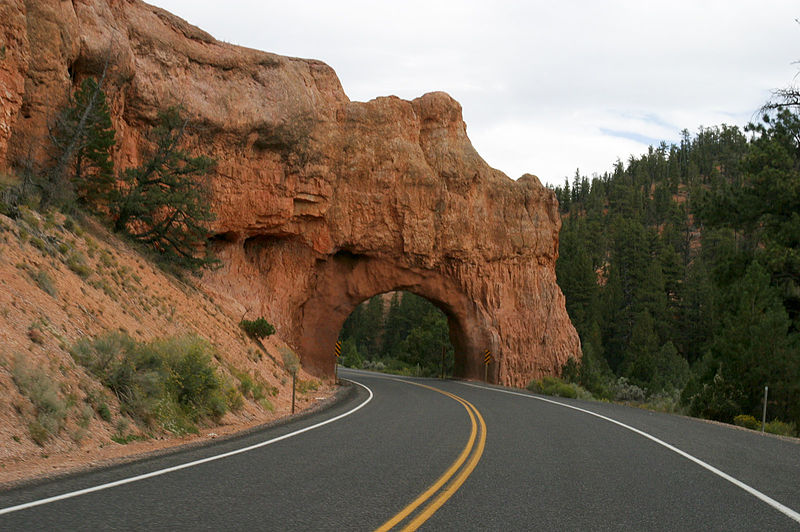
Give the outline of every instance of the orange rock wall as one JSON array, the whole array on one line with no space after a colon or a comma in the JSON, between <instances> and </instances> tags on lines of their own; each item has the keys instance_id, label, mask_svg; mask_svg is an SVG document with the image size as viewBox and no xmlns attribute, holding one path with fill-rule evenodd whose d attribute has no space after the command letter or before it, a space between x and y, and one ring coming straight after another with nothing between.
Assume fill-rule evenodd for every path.
<instances>
[{"instance_id":1,"label":"orange rock wall","mask_svg":"<svg viewBox=\"0 0 800 532\"><path fill-rule=\"evenodd\" d=\"M192 148L215 157L219 163L213 180L215 220L212 241L225 266L202 280L221 296L237 301L249 318L264 315L299 352L305 366L319 374L332 373L334 341L345 318L364 299L389 290L405 289L429 298L448 315L459 375L475 378L483 377L482 353L489 348L498 360L489 367L493 381L522 387L533 377L555 373L569 356L580 357L579 339L567 316L554 271L560 224L554 195L529 174L515 181L488 166L471 146L458 103L444 93L431 93L411 101L386 96L365 103L349 101L332 69L319 61L284 57L222 43L173 15L137 0L9 0L0 7L6 51L0 66L0 163L17 168L27 159L46 160L46 123L71 88L86 76L98 76L108 63L107 90L117 131L117 166L136 165L147 142L143 134L152 125L159 109L181 103L194 123L188 140Z\"/></svg>"}]
</instances>

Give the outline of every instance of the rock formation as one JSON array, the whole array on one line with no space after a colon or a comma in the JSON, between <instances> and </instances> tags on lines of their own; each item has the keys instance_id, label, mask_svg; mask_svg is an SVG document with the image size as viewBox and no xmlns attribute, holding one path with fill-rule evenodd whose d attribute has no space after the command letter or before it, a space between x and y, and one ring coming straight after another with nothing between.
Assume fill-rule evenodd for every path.
<instances>
[{"instance_id":1,"label":"rock formation","mask_svg":"<svg viewBox=\"0 0 800 532\"><path fill-rule=\"evenodd\" d=\"M349 101L332 69L319 61L284 57L222 43L173 15L137 0L8 0L1 6L3 50L0 65L0 165L13 168L45 156L46 123L71 88L87 76L98 76L108 64L107 91L117 132L117 167L136 165L147 142L144 134L162 108L181 103L194 121L188 140L191 148L218 159L213 185L216 219L211 242L225 266L202 280L221 296L237 300L250 318L264 315L299 353L306 368L321 375L333 373L333 345L343 322L358 303L376 294L397 289L412 291L436 303L448 316L459 376L483 377L483 352L489 349L497 360L489 367L492 381L522 387L533 377L554 373L570 356L581 357L578 337L568 318L554 272L560 224L554 195L531 174L514 181L485 163L470 144L459 104L444 93L431 93L411 101L386 96L365 103Z\"/></svg>"}]
</instances>

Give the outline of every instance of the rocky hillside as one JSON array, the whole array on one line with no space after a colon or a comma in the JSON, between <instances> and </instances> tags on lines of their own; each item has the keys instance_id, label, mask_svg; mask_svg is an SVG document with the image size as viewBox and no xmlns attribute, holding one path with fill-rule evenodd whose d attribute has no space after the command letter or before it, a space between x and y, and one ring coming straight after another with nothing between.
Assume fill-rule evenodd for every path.
<instances>
[{"instance_id":1,"label":"rocky hillside","mask_svg":"<svg viewBox=\"0 0 800 532\"><path fill-rule=\"evenodd\" d=\"M0 215L0 429L0 482L37 472L46 472L198 438L213 437L289 414L291 398L291 378L283 366L283 358L289 349L276 335L266 338L262 345L246 336L238 325L243 316L254 320L239 304L217 300L205 293L195 279L181 281L166 273L88 218L81 221L57 213L44 216L25 208L16 221ZM228 404L222 417L203 416L194 424L173 427L159 421L163 416L148 424L101 379L71 355L79 341L104 335L118 331L140 342L196 336L207 340L210 360ZM333 392L331 387L300 372L299 408L307 408Z\"/></svg>"},{"instance_id":2,"label":"rocky hillside","mask_svg":"<svg viewBox=\"0 0 800 532\"><path fill-rule=\"evenodd\" d=\"M87 77L103 78L116 138L114 161L117 171L139 165L153 142L148 135L160 111L180 103L193 124L184 134L187 150L213 158L217 163L211 182L215 218L209 243L224 263L222 268L202 281L219 296L234 299L271 321L317 376L330 377L335 366L331 351L346 318L361 301L388 290L408 290L428 299L445 311L456 355L455 374L467 378L483 378L483 352L490 349L497 361L488 369L491 381L524 387L532 377L556 373L569 357L580 358L580 341L568 317L555 274L560 224L555 196L531 174L515 180L488 166L470 143L459 103L444 93L430 93L410 101L391 96L364 102L350 102L332 68L319 61L280 56L223 43L177 17L138 0L41 0L34 2L12 0L3 4L0 37L8 45L0 64L0 78L5 96L0 101L0 165L15 170L48 165L48 119Z\"/></svg>"}]
</instances>

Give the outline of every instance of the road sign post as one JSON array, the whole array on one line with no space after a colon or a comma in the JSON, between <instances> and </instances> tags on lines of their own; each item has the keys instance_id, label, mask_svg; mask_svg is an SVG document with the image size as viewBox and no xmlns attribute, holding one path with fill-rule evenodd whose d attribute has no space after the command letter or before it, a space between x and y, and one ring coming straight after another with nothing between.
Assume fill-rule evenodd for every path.
<instances>
[{"instance_id":1,"label":"road sign post","mask_svg":"<svg viewBox=\"0 0 800 532\"><path fill-rule=\"evenodd\" d=\"M484 381L488 384L488 369L489 365L493 359L492 355L490 350L487 349L484 354L485 373L484 377Z\"/></svg>"},{"instance_id":2,"label":"road sign post","mask_svg":"<svg viewBox=\"0 0 800 532\"><path fill-rule=\"evenodd\" d=\"M334 366L335 372L335 381L334 379L335 384L339 384L338 377L338 367L339 359L341 355L341 341L337 340L335 344L335 368Z\"/></svg>"},{"instance_id":3,"label":"road sign post","mask_svg":"<svg viewBox=\"0 0 800 532\"><path fill-rule=\"evenodd\" d=\"M767 407L768 391L768 386L765 386L764 395L763 409L762 422L762 433L765 432L766 414Z\"/></svg>"},{"instance_id":4,"label":"road sign post","mask_svg":"<svg viewBox=\"0 0 800 532\"><path fill-rule=\"evenodd\" d=\"M445 378L445 347L443 344L441 351L441 379L444 380Z\"/></svg>"},{"instance_id":5,"label":"road sign post","mask_svg":"<svg viewBox=\"0 0 800 532\"><path fill-rule=\"evenodd\" d=\"M292 398L291 413L294 414L295 412L295 408L296 386L296 372L292 372Z\"/></svg>"}]
</instances>

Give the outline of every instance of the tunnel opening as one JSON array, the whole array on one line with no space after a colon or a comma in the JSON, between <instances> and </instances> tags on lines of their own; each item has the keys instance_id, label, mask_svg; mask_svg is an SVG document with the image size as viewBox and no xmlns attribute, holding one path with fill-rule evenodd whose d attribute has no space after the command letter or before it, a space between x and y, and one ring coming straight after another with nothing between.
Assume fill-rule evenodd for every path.
<instances>
[{"instance_id":1,"label":"tunnel opening","mask_svg":"<svg viewBox=\"0 0 800 532\"><path fill-rule=\"evenodd\" d=\"M408 291L393 291L376 295L364 301L355 308L346 319L340 331L341 353L339 363L345 367L421 377L449 377L455 375L455 350L451 339L454 325L445 310L426 298Z\"/></svg>"},{"instance_id":2,"label":"tunnel opening","mask_svg":"<svg viewBox=\"0 0 800 532\"><path fill-rule=\"evenodd\" d=\"M444 315L445 327L441 327L442 317L438 317L440 336L450 341L444 346L447 357L447 373L457 378L482 379L487 377L482 355L486 349L493 349L493 338L487 317L459 283L440 272L398 265L383 258L361 255L356 252L340 250L337 254L326 260L315 262L314 277L307 280L311 293L297 308L298 323L295 344L305 368L316 375L330 378L334 376L336 365L335 347L347 319L359 305L378 295L390 293L385 304L387 315L394 292L411 293L426 300L426 304L436 306ZM494 364L488 371L488 379L495 382L498 364ZM431 349L428 357L442 356ZM417 367L415 361L408 369Z\"/></svg>"}]
</instances>

